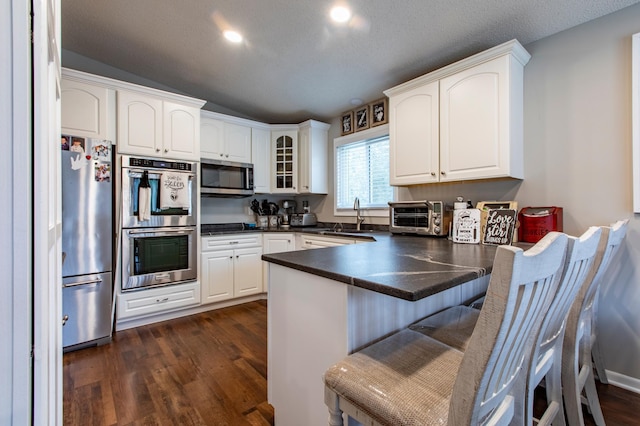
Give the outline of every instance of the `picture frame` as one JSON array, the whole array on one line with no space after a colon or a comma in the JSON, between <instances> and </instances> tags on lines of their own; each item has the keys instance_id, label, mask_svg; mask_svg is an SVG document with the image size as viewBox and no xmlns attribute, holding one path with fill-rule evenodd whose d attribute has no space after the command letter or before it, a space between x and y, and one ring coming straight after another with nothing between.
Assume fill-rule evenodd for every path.
<instances>
[{"instance_id":1,"label":"picture frame","mask_svg":"<svg viewBox=\"0 0 640 426\"><path fill-rule=\"evenodd\" d=\"M342 114L341 119L341 134L342 136L353 133L354 131L354 115L353 111L349 111Z\"/></svg>"},{"instance_id":2,"label":"picture frame","mask_svg":"<svg viewBox=\"0 0 640 426\"><path fill-rule=\"evenodd\" d=\"M385 97L369 104L371 113L370 127L374 127L380 125L388 123L388 99Z\"/></svg>"},{"instance_id":3,"label":"picture frame","mask_svg":"<svg viewBox=\"0 0 640 426\"><path fill-rule=\"evenodd\" d=\"M365 105L355 110L354 122L355 130L356 131L364 130L369 128L370 124L369 119L370 121L369 105Z\"/></svg>"}]
</instances>

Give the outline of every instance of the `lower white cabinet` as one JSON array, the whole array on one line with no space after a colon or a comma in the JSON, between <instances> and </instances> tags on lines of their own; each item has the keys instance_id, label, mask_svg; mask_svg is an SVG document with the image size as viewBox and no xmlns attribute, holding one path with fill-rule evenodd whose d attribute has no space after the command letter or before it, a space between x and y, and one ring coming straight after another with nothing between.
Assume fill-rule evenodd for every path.
<instances>
[{"instance_id":1,"label":"lower white cabinet","mask_svg":"<svg viewBox=\"0 0 640 426\"><path fill-rule=\"evenodd\" d=\"M302 234L299 241L300 245L297 249L312 249L337 246L349 244L353 244L357 242L357 240L353 238L345 238L330 236L325 236L306 234Z\"/></svg>"},{"instance_id":2,"label":"lower white cabinet","mask_svg":"<svg viewBox=\"0 0 640 426\"><path fill-rule=\"evenodd\" d=\"M211 303L263 292L263 268L261 259L262 253L262 235L258 234L241 235L233 234L224 236L206 237L202 238L201 270L202 304Z\"/></svg>"},{"instance_id":3,"label":"lower white cabinet","mask_svg":"<svg viewBox=\"0 0 640 426\"><path fill-rule=\"evenodd\" d=\"M200 304L200 283L196 282L188 282L190 283L179 284L123 293L118 295L117 300L117 316L119 320L126 319L164 312L168 312L172 310Z\"/></svg>"},{"instance_id":4,"label":"lower white cabinet","mask_svg":"<svg viewBox=\"0 0 640 426\"><path fill-rule=\"evenodd\" d=\"M295 233L286 233L278 232L276 233L267 233L263 234L263 254L269 254L293 251L296 249L295 240ZM263 262L263 281L264 291L268 293L269 279L268 275L269 269L269 262Z\"/></svg>"}]
</instances>

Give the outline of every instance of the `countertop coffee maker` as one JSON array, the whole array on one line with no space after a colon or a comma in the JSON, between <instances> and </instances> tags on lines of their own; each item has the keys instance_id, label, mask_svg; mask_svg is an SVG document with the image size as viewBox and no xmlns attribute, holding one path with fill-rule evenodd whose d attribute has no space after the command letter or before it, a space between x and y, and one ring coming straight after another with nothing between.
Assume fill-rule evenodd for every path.
<instances>
[{"instance_id":1,"label":"countertop coffee maker","mask_svg":"<svg viewBox=\"0 0 640 426\"><path fill-rule=\"evenodd\" d=\"M290 219L292 214L295 213L296 207L297 206L296 201L292 200L283 200L281 203L282 210L285 212L282 214L281 227L284 228L289 228L290 224Z\"/></svg>"}]
</instances>

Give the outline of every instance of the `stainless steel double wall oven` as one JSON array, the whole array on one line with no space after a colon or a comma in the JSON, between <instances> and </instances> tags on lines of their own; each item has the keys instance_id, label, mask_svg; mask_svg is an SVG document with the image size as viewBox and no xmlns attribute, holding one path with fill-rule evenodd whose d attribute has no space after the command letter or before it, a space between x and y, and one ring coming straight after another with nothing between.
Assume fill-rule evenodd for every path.
<instances>
[{"instance_id":1,"label":"stainless steel double wall oven","mask_svg":"<svg viewBox=\"0 0 640 426\"><path fill-rule=\"evenodd\" d=\"M122 291L129 291L149 287L170 285L197 279L197 211L196 207L197 163L135 157L122 155Z\"/></svg>"}]
</instances>

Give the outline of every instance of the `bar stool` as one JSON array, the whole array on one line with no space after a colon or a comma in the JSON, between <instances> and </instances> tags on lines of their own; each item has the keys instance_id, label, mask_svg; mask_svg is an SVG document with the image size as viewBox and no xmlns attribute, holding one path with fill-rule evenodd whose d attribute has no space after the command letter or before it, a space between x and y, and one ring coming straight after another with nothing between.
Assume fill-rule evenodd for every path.
<instances>
[{"instance_id":1,"label":"bar stool","mask_svg":"<svg viewBox=\"0 0 640 426\"><path fill-rule=\"evenodd\" d=\"M533 412L534 390L546 377L547 408L536 424L541 425L565 425L563 408L561 380L562 348L565 321L571 306L579 290L586 280L593 263L602 232L599 227L590 227L580 238L568 237L568 246L560 281L552 303L543 320L530 356L527 379L527 394L525 406L517 407L516 418L521 418L520 423L530 425L534 423ZM464 351L468 344L469 338L475 327L479 314L479 310L466 306L456 306L436 314L410 326L410 328L437 339L446 344Z\"/></svg>"},{"instance_id":2,"label":"bar stool","mask_svg":"<svg viewBox=\"0 0 640 426\"><path fill-rule=\"evenodd\" d=\"M533 247L525 252L521 249L509 246L498 247L484 307L478 318L478 324L470 338L467 352L462 352L414 330L407 328L348 356L325 372L325 402L329 409L329 425L343 425L342 413L368 425L468 425L489 422L496 424L508 424L513 418L515 406L524 402L526 358L530 351L535 335L556 291L567 245L567 235L551 232Z\"/></svg>"},{"instance_id":3,"label":"bar stool","mask_svg":"<svg viewBox=\"0 0 640 426\"><path fill-rule=\"evenodd\" d=\"M564 402L569 425L585 425L582 410L582 401L586 403L597 425L605 425L595 385L592 360L592 351L596 337L593 331L593 324L596 306L595 302L598 295L600 283L613 257L619 248L626 234L628 220L617 222L610 227L604 227L593 265L584 284L580 290L571 307L568 315L563 345L562 366L562 381ZM581 397L584 390L585 398Z\"/></svg>"}]
</instances>

